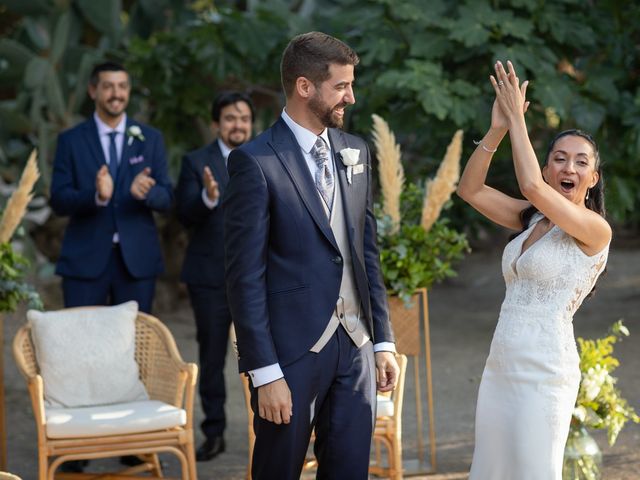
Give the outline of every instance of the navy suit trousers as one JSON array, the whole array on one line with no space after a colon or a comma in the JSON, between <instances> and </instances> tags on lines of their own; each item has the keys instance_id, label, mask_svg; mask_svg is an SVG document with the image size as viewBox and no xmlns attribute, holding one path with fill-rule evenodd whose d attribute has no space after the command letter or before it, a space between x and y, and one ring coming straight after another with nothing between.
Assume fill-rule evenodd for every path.
<instances>
[{"instance_id":1,"label":"navy suit trousers","mask_svg":"<svg viewBox=\"0 0 640 480\"><path fill-rule=\"evenodd\" d=\"M134 300L138 302L139 310L146 313L151 313L152 302L154 298L156 277L142 278L134 278L129 272L122 257L122 253L118 244L114 244L110 254L106 269L101 275L94 279L77 278L64 275L62 284L65 308L71 307L101 305L115 305Z\"/></svg>"},{"instance_id":2,"label":"navy suit trousers","mask_svg":"<svg viewBox=\"0 0 640 480\"><path fill-rule=\"evenodd\" d=\"M201 429L207 438L223 435L226 424L224 407L226 396L224 373L224 368L231 322L231 317L227 304L224 286L214 287L187 284L190 298L196 321L200 371L199 378L199 389L202 407L205 417L201 425Z\"/></svg>"},{"instance_id":3,"label":"navy suit trousers","mask_svg":"<svg viewBox=\"0 0 640 480\"><path fill-rule=\"evenodd\" d=\"M254 418L255 442L252 472L253 479L273 480L299 480L313 427L316 431L314 451L318 460L317 479L367 480L372 431L375 419L376 375L373 347L370 341L358 350L340 325L327 345L318 353L308 352L295 362L282 368L286 380L292 395L293 415L290 423L278 425L260 418L257 412L257 391L252 388L252 406L256 414Z\"/></svg>"}]
</instances>

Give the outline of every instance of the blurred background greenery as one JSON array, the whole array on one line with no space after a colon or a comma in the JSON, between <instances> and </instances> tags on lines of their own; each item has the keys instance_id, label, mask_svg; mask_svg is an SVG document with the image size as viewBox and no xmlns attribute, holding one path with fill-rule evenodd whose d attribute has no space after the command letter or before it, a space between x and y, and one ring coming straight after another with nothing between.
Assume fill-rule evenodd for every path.
<instances>
[{"instance_id":1,"label":"blurred background greenery","mask_svg":"<svg viewBox=\"0 0 640 480\"><path fill-rule=\"evenodd\" d=\"M46 202L56 135L89 115L93 107L86 94L87 77L93 64L106 58L123 62L133 75L133 91L129 113L163 130L168 148L172 175L176 178L181 155L210 141L209 104L216 92L226 87L248 91L258 107L257 132L269 126L284 104L279 83L279 59L284 46L294 34L319 29L347 41L362 57L356 72L356 104L352 109L345 129L369 138L372 112L386 118L402 146L405 171L410 181L432 176L455 129L465 130L463 163L488 127L493 96L488 79L494 60L512 59L522 79L530 79L528 124L534 147L541 157L555 131L577 127L592 133L599 144L604 165L608 213L618 232L636 235L640 221L640 3L629 0L227 0L3 0L0 9L0 195L15 181L32 147L39 148L42 177L37 188L41 199L28 223L27 244L32 244L43 273L51 272L51 261L56 259L64 221L49 215ZM489 182L507 192L517 194L508 139L496 155ZM483 219L457 200L445 213L454 226L473 236L489 231ZM179 229L171 219L164 221L165 248L179 248ZM169 262L169 273L177 271L179 261Z\"/></svg>"}]
</instances>

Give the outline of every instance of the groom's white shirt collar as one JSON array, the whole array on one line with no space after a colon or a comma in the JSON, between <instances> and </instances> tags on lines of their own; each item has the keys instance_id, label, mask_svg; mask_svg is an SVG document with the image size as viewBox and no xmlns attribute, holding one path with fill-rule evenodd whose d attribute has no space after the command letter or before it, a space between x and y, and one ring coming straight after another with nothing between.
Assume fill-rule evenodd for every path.
<instances>
[{"instance_id":1,"label":"groom's white shirt collar","mask_svg":"<svg viewBox=\"0 0 640 480\"><path fill-rule=\"evenodd\" d=\"M311 131L295 122L288 114L285 107L281 115L286 124L290 128L303 152L309 155L319 135L325 142L330 152L331 146L328 135L328 130L326 127L321 134L317 135Z\"/></svg>"}]
</instances>

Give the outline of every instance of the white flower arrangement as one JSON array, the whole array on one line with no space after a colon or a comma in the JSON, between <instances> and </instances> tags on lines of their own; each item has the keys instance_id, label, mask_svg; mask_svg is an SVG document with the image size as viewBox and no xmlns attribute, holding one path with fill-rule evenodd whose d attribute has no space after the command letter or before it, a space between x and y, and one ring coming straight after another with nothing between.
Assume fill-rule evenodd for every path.
<instances>
[{"instance_id":1,"label":"white flower arrangement","mask_svg":"<svg viewBox=\"0 0 640 480\"><path fill-rule=\"evenodd\" d=\"M352 184L353 167L358 164L359 160L360 150L351 148L345 148L339 151L343 163L347 168L347 179L349 184Z\"/></svg>"},{"instance_id":2,"label":"white flower arrangement","mask_svg":"<svg viewBox=\"0 0 640 480\"><path fill-rule=\"evenodd\" d=\"M142 142L146 139L145 138L140 127L137 125L132 125L127 129L128 143L130 147L133 142L134 138L137 139Z\"/></svg>"}]
</instances>

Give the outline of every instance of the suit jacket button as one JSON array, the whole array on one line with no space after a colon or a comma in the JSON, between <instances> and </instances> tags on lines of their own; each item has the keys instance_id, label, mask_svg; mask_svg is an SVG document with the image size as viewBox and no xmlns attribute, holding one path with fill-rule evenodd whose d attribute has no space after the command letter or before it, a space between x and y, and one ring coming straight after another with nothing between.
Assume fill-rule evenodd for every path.
<instances>
[{"instance_id":1,"label":"suit jacket button","mask_svg":"<svg viewBox=\"0 0 640 480\"><path fill-rule=\"evenodd\" d=\"M342 260L341 256L337 256L331 260L338 265L342 264Z\"/></svg>"}]
</instances>

